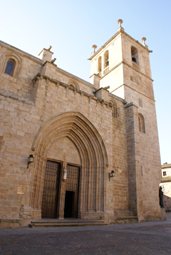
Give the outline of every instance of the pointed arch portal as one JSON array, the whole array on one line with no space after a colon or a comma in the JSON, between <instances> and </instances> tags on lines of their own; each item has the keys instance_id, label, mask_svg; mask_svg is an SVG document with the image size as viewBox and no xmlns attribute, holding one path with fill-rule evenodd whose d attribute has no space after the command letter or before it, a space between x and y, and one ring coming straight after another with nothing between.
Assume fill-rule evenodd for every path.
<instances>
[{"instance_id":1,"label":"pointed arch portal","mask_svg":"<svg viewBox=\"0 0 171 255\"><path fill-rule=\"evenodd\" d=\"M50 147L54 142L64 137L69 138L75 145L79 153L81 162L80 177L79 202L78 203L78 216L82 218L96 218L96 215L101 215L103 218L104 208L104 170L108 163L107 155L104 143L99 133L92 123L84 116L78 112L67 112L54 116L43 124L40 128L36 136L32 146L34 153L34 162L32 165L34 175L32 179L30 203L32 209L40 213L39 217L40 217L45 173L47 154Z\"/></svg>"}]
</instances>

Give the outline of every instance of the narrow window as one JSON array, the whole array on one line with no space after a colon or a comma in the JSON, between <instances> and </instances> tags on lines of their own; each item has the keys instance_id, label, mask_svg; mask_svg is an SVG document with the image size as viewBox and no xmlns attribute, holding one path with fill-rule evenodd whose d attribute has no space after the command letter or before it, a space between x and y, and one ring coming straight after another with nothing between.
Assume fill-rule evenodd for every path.
<instances>
[{"instance_id":1,"label":"narrow window","mask_svg":"<svg viewBox=\"0 0 171 255\"><path fill-rule=\"evenodd\" d=\"M9 59L7 63L6 70L5 68L5 73L11 76L13 76L15 65L15 61L13 59Z\"/></svg>"},{"instance_id":2,"label":"narrow window","mask_svg":"<svg viewBox=\"0 0 171 255\"><path fill-rule=\"evenodd\" d=\"M102 57L100 56L98 59L98 72L100 73L102 70L101 62L103 61L101 61Z\"/></svg>"},{"instance_id":3,"label":"narrow window","mask_svg":"<svg viewBox=\"0 0 171 255\"><path fill-rule=\"evenodd\" d=\"M131 53L132 61L138 64L139 64L138 54L138 50L133 46L131 48Z\"/></svg>"},{"instance_id":4,"label":"narrow window","mask_svg":"<svg viewBox=\"0 0 171 255\"><path fill-rule=\"evenodd\" d=\"M109 67L109 51L107 51L109 50L105 51L104 56L104 67L105 69L108 65Z\"/></svg>"},{"instance_id":5,"label":"narrow window","mask_svg":"<svg viewBox=\"0 0 171 255\"><path fill-rule=\"evenodd\" d=\"M163 171L163 176L167 176L167 172L165 171Z\"/></svg>"},{"instance_id":6,"label":"narrow window","mask_svg":"<svg viewBox=\"0 0 171 255\"><path fill-rule=\"evenodd\" d=\"M139 131L143 133L145 133L145 124L143 115L139 113L138 115L138 119Z\"/></svg>"}]
</instances>

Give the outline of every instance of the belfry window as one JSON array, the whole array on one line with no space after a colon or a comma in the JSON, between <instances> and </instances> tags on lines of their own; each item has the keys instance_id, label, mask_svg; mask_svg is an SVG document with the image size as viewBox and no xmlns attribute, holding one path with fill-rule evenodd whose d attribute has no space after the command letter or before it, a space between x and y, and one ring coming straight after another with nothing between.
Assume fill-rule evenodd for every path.
<instances>
[{"instance_id":1,"label":"belfry window","mask_svg":"<svg viewBox=\"0 0 171 255\"><path fill-rule=\"evenodd\" d=\"M133 46L131 48L131 53L132 61L138 64L139 64L138 54L138 50Z\"/></svg>"},{"instance_id":2,"label":"belfry window","mask_svg":"<svg viewBox=\"0 0 171 255\"><path fill-rule=\"evenodd\" d=\"M101 64L102 60L101 62L102 57L100 56L98 59L98 72L100 73L102 70L102 65L101 67L102 62Z\"/></svg>"},{"instance_id":3,"label":"belfry window","mask_svg":"<svg viewBox=\"0 0 171 255\"><path fill-rule=\"evenodd\" d=\"M139 113L138 115L138 119L139 131L143 133L145 133L145 123L143 115Z\"/></svg>"},{"instance_id":4,"label":"belfry window","mask_svg":"<svg viewBox=\"0 0 171 255\"><path fill-rule=\"evenodd\" d=\"M108 65L109 67L109 52L107 49L104 54L104 67L105 69Z\"/></svg>"},{"instance_id":5,"label":"belfry window","mask_svg":"<svg viewBox=\"0 0 171 255\"><path fill-rule=\"evenodd\" d=\"M13 59L9 59L6 66L5 73L11 76L13 76L15 65L15 61Z\"/></svg>"}]
</instances>

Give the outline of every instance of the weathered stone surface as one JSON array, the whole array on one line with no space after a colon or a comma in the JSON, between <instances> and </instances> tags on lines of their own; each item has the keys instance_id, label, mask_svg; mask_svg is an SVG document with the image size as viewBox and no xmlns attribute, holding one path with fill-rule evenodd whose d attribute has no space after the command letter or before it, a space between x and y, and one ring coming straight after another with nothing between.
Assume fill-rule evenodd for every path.
<instances>
[{"instance_id":1,"label":"weathered stone surface","mask_svg":"<svg viewBox=\"0 0 171 255\"><path fill-rule=\"evenodd\" d=\"M61 167L57 215L63 218L64 212L66 186L63 180L64 170L68 164L79 166L80 170L78 208L78 217L86 219L104 219L106 223L114 221L115 213L125 216L129 210L141 221L161 218L158 195L158 187L160 180L160 159L156 117L148 49L136 41L120 29L106 44L91 57L91 76L97 73L98 85L87 82L59 68L49 59L45 62L7 44L0 41L0 51L2 55L0 62L0 115L1 119L0 128L0 197L0 218L40 219L45 176L46 162L48 160L61 163ZM138 64L133 64L131 57L131 46L136 47L139 55ZM12 75L5 73L7 62L11 59L16 62ZM140 132L138 114L143 115L145 124L145 132ZM102 68L100 77L98 73L98 59L99 55L105 63L105 69ZM28 156L33 155L34 161L28 165ZM109 179L109 173L114 170L116 177ZM106 88L110 85L111 94ZM97 91L100 82L101 89Z\"/></svg>"}]
</instances>

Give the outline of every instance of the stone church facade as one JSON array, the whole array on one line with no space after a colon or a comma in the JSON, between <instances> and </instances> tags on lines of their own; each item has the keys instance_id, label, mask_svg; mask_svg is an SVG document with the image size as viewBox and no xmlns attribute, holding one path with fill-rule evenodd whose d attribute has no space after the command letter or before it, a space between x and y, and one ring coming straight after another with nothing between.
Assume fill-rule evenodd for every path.
<instances>
[{"instance_id":1,"label":"stone church facade","mask_svg":"<svg viewBox=\"0 0 171 255\"><path fill-rule=\"evenodd\" d=\"M71 217L85 219L103 219L107 223L114 222L117 217L133 215L140 221L161 219L161 209L159 205L158 188L161 178L161 168L155 105L149 58L149 51L143 38L143 45L127 34L121 26L123 20L118 20L119 27L115 35L106 42L99 50L95 51L96 45L90 58L91 68L90 83L79 78L59 68L52 57L51 48L42 50L39 59L4 42L0 41L0 168L0 219L20 219L28 222L32 219L51 218L62 218Z\"/></svg>"}]
</instances>

